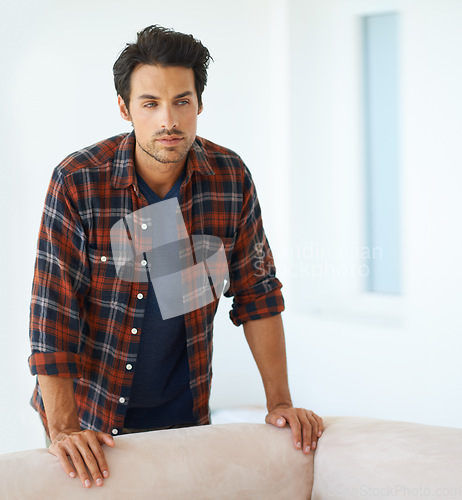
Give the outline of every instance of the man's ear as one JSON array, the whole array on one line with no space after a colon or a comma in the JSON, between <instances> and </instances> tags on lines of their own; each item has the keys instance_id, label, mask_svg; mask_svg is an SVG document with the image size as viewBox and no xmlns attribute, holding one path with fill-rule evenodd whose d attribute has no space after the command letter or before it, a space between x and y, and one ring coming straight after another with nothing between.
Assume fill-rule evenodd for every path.
<instances>
[{"instance_id":1,"label":"man's ear","mask_svg":"<svg viewBox=\"0 0 462 500\"><path fill-rule=\"evenodd\" d=\"M129 112L122 97L119 94L118 97L118 104L121 116L124 120L131 121L131 117Z\"/></svg>"},{"instance_id":2,"label":"man's ear","mask_svg":"<svg viewBox=\"0 0 462 500\"><path fill-rule=\"evenodd\" d=\"M198 110L198 115L202 113L201 112L203 111L203 104L201 103Z\"/></svg>"}]
</instances>

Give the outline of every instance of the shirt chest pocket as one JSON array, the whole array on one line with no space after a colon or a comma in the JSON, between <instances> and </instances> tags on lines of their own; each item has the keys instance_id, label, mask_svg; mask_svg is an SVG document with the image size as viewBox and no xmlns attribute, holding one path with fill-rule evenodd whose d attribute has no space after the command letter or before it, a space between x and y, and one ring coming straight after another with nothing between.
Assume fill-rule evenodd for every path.
<instances>
[{"instance_id":1,"label":"shirt chest pocket","mask_svg":"<svg viewBox=\"0 0 462 500\"><path fill-rule=\"evenodd\" d=\"M109 249L100 249L88 248L88 256L91 275L91 284L89 294L89 298L101 305L109 305L119 302L123 296L127 294L130 288L130 282L122 279L119 275L112 253Z\"/></svg>"},{"instance_id":2,"label":"shirt chest pocket","mask_svg":"<svg viewBox=\"0 0 462 500\"><path fill-rule=\"evenodd\" d=\"M110 250L106 249L98 249L88 248L88 253L89 263L91 274L91 278L92 282L100 280L105 278L110 279L117 279L117 273L113 258Z\"/></svg>"},{"instance_id":3,"label":"shirt chest pocket","mask_svg":"<svg viewBox=\"0 0 462 500\"><path fill-rule=\"evenodd\" d=\"M92 286L95 286L101 290L110 288L119 287L126 289L132 283L149 282L146 271L147 263L144 253L134 256L129 252L121 253L115 258L110 249L99 249L89 248L88 252Z\"/></svg>"}]
</instances>

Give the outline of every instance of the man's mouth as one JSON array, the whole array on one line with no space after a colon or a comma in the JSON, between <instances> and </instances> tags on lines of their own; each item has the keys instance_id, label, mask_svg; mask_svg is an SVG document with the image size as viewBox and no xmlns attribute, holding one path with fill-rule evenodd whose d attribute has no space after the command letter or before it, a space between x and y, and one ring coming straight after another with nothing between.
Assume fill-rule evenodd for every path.
<instances>
[{"instance_id":1,"label":"man's mouth","mask_svg":"<svg viewBox=\"0 0 462 500\"><path fill-rule=\"evenodd\" d=\"M157 141L166 146L173 146L179 143L182 139L182 137L178 136L164 136L157 139Z\"/></svg>"}]
</instances>

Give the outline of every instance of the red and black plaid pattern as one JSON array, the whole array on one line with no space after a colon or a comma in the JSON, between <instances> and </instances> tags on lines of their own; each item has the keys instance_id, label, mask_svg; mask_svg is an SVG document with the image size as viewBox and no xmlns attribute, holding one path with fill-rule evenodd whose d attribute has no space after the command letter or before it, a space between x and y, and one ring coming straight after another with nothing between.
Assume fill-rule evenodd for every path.
<instances>
[{"instance_id":1,"label":"red and black plaid pattern","mask_svg":"<svg viewBox=\"0 0 462 500\"><path fill-rule=\"evenodd\" d=\"M76 404L82 428L112 433L122 429L134 374L149 284L145 282L127 282L118 277L111 250L110 231L112 226L124 216L149 205L138 188L133 160L135 138L133 133L115 136L72 154L54 169L47 193L40 226L30 309L30 331L31 353L29 363L31 373L73 378ZM213 235L222 239L229 267L230 285L224 296L234 298L229 317L237 327L247 321L277 314L284 310L284 302L269 245L264 232L257 194L250 172L236 153L197 136L188 156L185 178L181 187L179 201L186 228L190 235ZM216 301L186 314L185 320L190 373L190 384L194 402L194 411L199 424L210 423L209 400L212 373L211 366L213 321L218 305ZM37 382L31 401L48 429L40 388Z\"/></svg>"}]
</instances>

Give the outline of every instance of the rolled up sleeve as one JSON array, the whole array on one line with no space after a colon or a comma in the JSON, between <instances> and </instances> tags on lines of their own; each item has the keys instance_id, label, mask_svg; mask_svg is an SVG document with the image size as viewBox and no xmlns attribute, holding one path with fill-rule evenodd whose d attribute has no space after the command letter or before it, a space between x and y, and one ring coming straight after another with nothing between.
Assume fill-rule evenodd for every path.
<instances>
[{"instance_id":1,"label":"rolled up sleeve","mask_svg":"<svg viewBox=\"0 0 462 500\"><path fill-rule=\"evenodd\" d=\"M260 207L254 182L248 169L244 164L244 181L243 206L229 267L230 285L224 296L233 298L232 308L229 314L231 320L237 327L247 321L258 319L278 314L284 310L284 300L281 290L282 284L276 277L276 270L269 243L264 231Z\"/></svg>"},{"instance_id":2,"label":"rolled up sleeve","mask_svg":"<svg viewBox=\"0 0 462 500\"><path fill-rule=\"evenodd\" d=\"M79 348L84 315L82 314L83 298L89 289L91 277L86 248L87 244L86 237L80 217L70 195L62 169L58 167L53 172L47 193L40 225L31 296L29 334L32 354L28 358L31 375L55 375L63 377L78 378L82 377L82 366Z\"/></svg>"}]
</instances>

